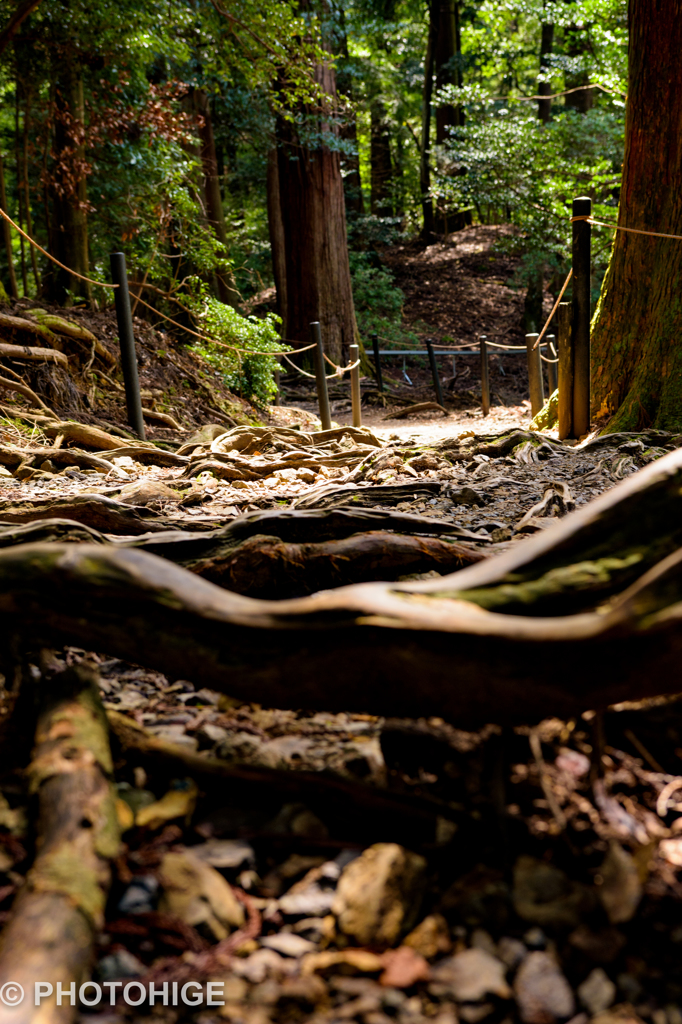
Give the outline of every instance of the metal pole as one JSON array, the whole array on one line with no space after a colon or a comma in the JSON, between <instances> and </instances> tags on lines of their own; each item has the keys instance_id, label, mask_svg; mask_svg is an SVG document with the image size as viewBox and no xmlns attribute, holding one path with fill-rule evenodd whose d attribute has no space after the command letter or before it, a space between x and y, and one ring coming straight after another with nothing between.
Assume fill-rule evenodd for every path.
<instances>
[{"instance_id":1,"label":"metal pole","mask_svg":"<svg viewBox=\"0 0 682 1024\"><path fill-rule=\"evenodd\" d=\"M377 384L378 386L379 392L383 392L383 384L382 377L381 360L379 350L379 341L377 332L376 333L371 334L375 366Z\"/></svg>"},{"instance_id":2,"label":"metal pole","mask_svg":"<svg viewBox=\"0 0 682 1024\"><path fill-rule=\"evenodd\" d=\"M483 416L487 416L490 411L490 404L489 366L487 344L487 336L480 336L479 341L480 349L481 382L482 392L482 396L481 400Z\"/></svg>"},{"instance_id":3,"label":"metal pole","mask_svg":"<svg viewBox=\"0 0 682 1024\"><path fill-rule=\"evenodd\" d=\"M531 409L531 413L533 417L540 411L544 403L544 394L540 353L540 348L533 348L539 336L536 332L525 336L527 351L527 361Z\"/></svg>"},{"instance_id":4,"label":"metal pole","mask_svg":"<svg viewBox=\"0 0 682 1024\"><path fill-rule=\"evenodd\" d=\"M571 344L572 338L571 326L572 310L572 302L561 302L558 309L558 345L559 359L558 370L559 404L558 412L559 420L558 427L559 439L571 438L574 436L573 429L573 356Z\"/></svg>"},{"instance_id":5,"label":"metal pole","mask_svg":"<svg viewBox=\"0 0 682 1024\"><path fill-rule=\"evenodd\" d=\"M360 381L360 367L358 365L350 371L352 411L352 425L359 428L362 424L361 402ZM349 348L351 364L356 362L359 358L359 346L353 343Z\"/></svg>"},{"instance_id":6,"label":"metal pole","mask_svg":"<svg viewBox=\"0 0 682 1024\"><path fill-rule=\"evenodd\" d=\"M427 347L436 397L438 404L443 406L443 398L441 384L437 368L435 356L432 345L432 339L427 338L425 341Z\"/></svg>"},{"instance_id":7,"label":"metal pole","mask_svg":"<svg viewBox=\"0 0 682 1024\"><path fill-rule=\"evenodd\" d=\"M327 386L321 329L318 321L310 324L312 341L315 345L314 353L318 401L322 430L331 430L331 419Z\"/></svg>"},{"instance_id":8,"label":"metal pole","mask_svg":"<svg viewBox=\"0 0 682 1024\"><path fill-rule=\"evenodd\" d=\"M547 363L548 388L550 397L557 390L558 384L558 366L556 362ZM547 335L547 358L555 360L557 356L556 340L555 335Z\"/></svg>"},{"instance_id":9,"label":"metal pole","mask_svg":"<svg viewBox=\"0 0 682 1024\"><path fill-rule=\"evenodd\" d=\"M125 256L122 252L110 253L110 261L112 280L118 286L114 291L120 350L129 425L135 430L141 440L145 440L145 429L142 410L133 327L127 277Z\"/></svg>"},{"instance_id":10,"label":"metal pole","mask_svg":"<svg viewBox=\"0 0 682 1024\"><path fill-rule=\"evenodd\" d=\"M573 431L575 436L579 437L589 432L590 426L590 302L591 280L591 226L586 220L579 220L572 223L572 264L573 268L572 297L573 398ZM592 211L592 200L588 197L580 197L573 200L572 209L573 217L590 216Z\"/></svg>"}]
</instances>

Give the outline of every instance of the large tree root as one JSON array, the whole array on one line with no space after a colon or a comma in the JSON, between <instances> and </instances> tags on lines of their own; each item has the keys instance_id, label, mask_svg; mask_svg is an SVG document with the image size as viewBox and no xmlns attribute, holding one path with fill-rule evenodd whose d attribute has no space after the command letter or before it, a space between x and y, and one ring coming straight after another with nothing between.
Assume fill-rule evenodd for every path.
<instances>
[{"instance_id":1,"label":"large tree root","mask_svg":"<svg viewBox=\"0 0 682 1024\"><path fill-rule=\"evenodd\" d=\"M409 515L336 511L327 513L275 512L250 514L221 529L194 534L187 531L170 531L133 538L115 538L65 519L46 519L24 526L0 528L0 548L30 542L85 542L110 543L144 550L160 556L239 594L269 598L298 596L333 587L379 579L394 580L401 576L432 571L447 574L486 557L472 546L455 542L460 532L476 542L482 538L455 527ZM389 528L366 531L370 525ZM428 536L440 532L444 538ZM308 536L309 543L298 539Z\"/></svg>"},{"instance_id":2,"label":"large tree root","mask_svg":"<svg viewBox=\"0 0 682 1024\"><path fill-rule=\"evenodd\" d=\"M28 771L31 787L39 796L38 853L0 941L0 992L9 981L22 986L26 995L18 1007L0 1006L0 1023L24 1024L38 1020L43 1024L72 1020L77 1010L67 995L57 1006L57 984L67 993L72 982L77 989L88 976L96 933L101 928L110 878L109 860L118 854L119 840L113 790L109 781L112 768L106 719L100 703L96 680L83 667L59 672L47 684L36 730L36 745ZM36 982L52 985L52 994L46 994L39 1007L33 1002Z\"/></svg>"},{"instance_id":3,"label":"large tree root","mask_svg":"<svg viewBox=\"0 0 682 1024\"><path fill-rule=\"evenodd\" d=\"M85 645L270 706L357 710L412 716L436 714L453 721L520 721L552 714L569 717L588 708L682 689L682 605L679 601L682 567L682 452L675 452L628 479L585 508L502 555L443 579L407 584L363 584L287 601L264 602L231 594L147 552L89 545L25 545L0 552L0 606L6 635ZM489 611L479 606L500 595L519 604L518 581L524 586L526 616ZM571 599L574 615L551 615L551 604L559 594ZM594 610L606 592L625 587L604 609ZM608 585L595 590L584 584L608 576ZM638 578L628 587L634 564Z\"/></svg>"}]
</instances>

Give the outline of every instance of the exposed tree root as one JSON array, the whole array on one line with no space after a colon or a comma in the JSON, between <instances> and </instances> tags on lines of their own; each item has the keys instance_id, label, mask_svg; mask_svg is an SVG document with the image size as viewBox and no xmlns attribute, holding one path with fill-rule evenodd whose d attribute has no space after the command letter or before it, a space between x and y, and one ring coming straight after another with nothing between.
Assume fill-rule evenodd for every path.
<instances>
[{"instance_id":1,"label":"exposed tree root","mask_svg":"<svg viewBox=\"0 0 682 1024\"><path fill-rule=\"evenodd\" d=\"M61 671L45 682L35 738L36 744L28 773L32 790L38 793L40 810L36 859L14 904L12 914L0 941L0 989L7 981L22 985L27 996L18 1007L1 1007L0 1019L22 1024L39 1019L46 1022L70 1021L78 1008L66 998L57 1006L57 983L68 992L71 982L77 987L89 976L95 937L104 920L104 908L110 881L109 860L119 853L119 837L113 789L109 780L113 768L106 722L95 678L83 667ZM50 983L52 990L36 1008L34 1001L34 983Z\"/></svg>"},{"instance_id":2,"label":"exposed tree root","mask_svg":"<svg viewBox=\"0 0 682 1024\"><path fill-rule=\"evenodd\" d=\"M585 508L502 555L444 579L405 584L368 583L286 601L260 601L231 594L147 552L90 545L34 544L0 551L0 607L5 635L88 646L270 706L356 710L412 716L437 714L451 721L519 721L554 715L570 717L585 709L682 689L682 604L678 599L682 569L682 452L675 452L628 479ZM602 610L594 607L614 592L618 594ZM522 606L526 615L508 614Z\"/></svg>"}]
</instances>

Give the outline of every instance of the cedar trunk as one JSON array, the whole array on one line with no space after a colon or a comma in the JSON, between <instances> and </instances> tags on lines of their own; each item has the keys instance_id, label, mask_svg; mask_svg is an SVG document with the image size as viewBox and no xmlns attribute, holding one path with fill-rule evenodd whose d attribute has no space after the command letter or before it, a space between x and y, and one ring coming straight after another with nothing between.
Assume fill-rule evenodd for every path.
<instances>
[{"instance_id":1,"label":"cedar trunk","mask_svg":"<svg viewBox=\"0 0 682 1024\"><path fill-rule=\"evenodd\" d=\"M59 112L55 129L55 147L58 160L66 160L54 191L54 217L52 241L56 258L78 274L87 276L89 272L88 229L87 215L88 205L85 154L85 109L82 71L75 63L67 64L61 69L57 92L57 104ZM51 297L60 304L69 305L76 298L85 298L88 302L92 302L92 288L90 284L59 268L55 268Z\"/></svg>"},{"instance_id":2,"label":"cedar trunk","mask_svg":"<svg viewBox=\"0 0 682 1024\"><path fill-rule=\"evenodd\" d=\"M390 147L390 139L384 104L377 98L372 102L370 110L371 124L370 158L371 170L371 212L376 215L389 217L392 211L391 194L392 165Z\"/></svg>"},{"instance_id":3,"label":"cedar trunk","mask_svg":"<svg viewBox=\"0 0 682 1024\"><path fill-rule=\"evenodd\" d=\"M601 417L610 416L609 430L633 430L649 426L676 430L682 427L682 348L678 342L682 332L682 242L618 231L593 324L592 348L593 412ZM682 0L629 0L630 61L623 177L619 211L620 226L682 235L682 137L679 128L682 121L682 64L678 58L682 47Z\"/></svg>"},{"instance_id":4,"label":"cedar trunk","mask_svg":"<svg viewBox=\"0 0 682 1024\"><path fill-rule=\"evenodd\" d=\"M204 179L204 189L206 216L215 235L221 244L226 256L228 252L227 235L223 210L215 142L209 98L202 89L194 89L194 109L201 115L198 126L200 145L200 154ZM240 305L240 296L231 270L222 269L215 273L218 297L222 302L236 308Z\"/></svg>"},{"instance_id":5,"label":"cedar trunk","mask_svg":"<svg viewBox=\"0 0 682 1024\"><path fill-rule=\"evenodd\" d=\"M339 151L322 144L313 149L306 148L300 138L295 124L280 118L278 122L279 147L278 158L280 206L285 243L286 281L286 317L283 334L288 340L309 343L311 322L320 321L325 351L338 363L348 357L350 345L357 341L357 332L348 259L344 193ZM318 80L329 97L336 95L334 70L329 64L317 68ZM318 135L338 134L338 127L323 114L316 116Z\"/></svg>"}]
</instances>

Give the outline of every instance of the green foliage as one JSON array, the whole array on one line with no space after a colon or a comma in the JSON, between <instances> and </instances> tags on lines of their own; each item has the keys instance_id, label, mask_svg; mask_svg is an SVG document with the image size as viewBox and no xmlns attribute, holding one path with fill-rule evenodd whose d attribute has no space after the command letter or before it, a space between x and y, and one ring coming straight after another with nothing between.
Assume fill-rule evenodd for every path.
<instances>
[{"instance_id":1,"label":"green foliage","mask_svg":"<svg viewBox=\"0 0 682 1024\"><path fill-rule=\"evenodd\" d=\"M381 265L376 253L361 252L349 254L356 316L361 337L367 341L373 332L380 336L382 344L417 344L417 336L402 327L402 309L405 295L394 283L393 275L387 268Z\"/></svg>"},{"instance_id":2,"label":"green foliage","mask_svg":"<svg viewBox=\"0 0 682 1024\"><path fill-rule=\"evenodd\" d=\"M262 318L241 315L232 308L216 300L199 281L195 280L193 284L196 290L189 306L199 323L201 332L212 337L217 344L203 342L197 346L197 351L223 374L227 385L230 390L257 404L265 405L272 401L276 394L274 375L280 363L270 353L284 350L289 351L290 347L282 343L277 329L282 320L273 313Z\"/></svg>"}]
</instances>

